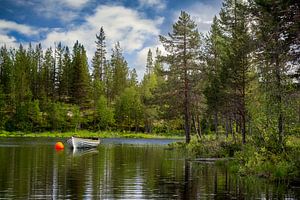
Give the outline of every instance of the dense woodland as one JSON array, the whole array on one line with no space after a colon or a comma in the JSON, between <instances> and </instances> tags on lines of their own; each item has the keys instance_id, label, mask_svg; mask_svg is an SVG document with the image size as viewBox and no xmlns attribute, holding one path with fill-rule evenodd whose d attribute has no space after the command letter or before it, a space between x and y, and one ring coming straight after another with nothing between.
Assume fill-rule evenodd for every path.
<instances>
[{"instance_id":1,"label":"dense woodland","mask_svg":"<svg viewBox=\"0 0 300 200\"><path fill-rule=\"evenodd\" d=\"M0 52L0 129L8 131L66 131L84 129L95 131L106 130L136 131L151 133L185 132L186 142L190 141L190 135L195 134L199 137L212 132L216 134L242 138L243 143L247 142L247 136L257 136L261 142L268 140L277 144L279 148L287 135L299 135L300 129L300 24L300 2L296 0L251 0L247 1L235 0L225 0L219 15L214 18L209 33L204 35L198 32L196 24L188 13L182 11L177 22L173 24L170 34L158 37L165 49L153 52L149 49L145 64L146 70L144 77L138 83L135 69L128 65L124 57L121 45L118 42L110 52L106 46L105 26L95 36L95 53L89 66L85 46L78 41L71 48L59 43L46 49L42 49L42 44L31 45L27 48L20 44L18 49L2 46Z\"/></svg>"}]
</instances>

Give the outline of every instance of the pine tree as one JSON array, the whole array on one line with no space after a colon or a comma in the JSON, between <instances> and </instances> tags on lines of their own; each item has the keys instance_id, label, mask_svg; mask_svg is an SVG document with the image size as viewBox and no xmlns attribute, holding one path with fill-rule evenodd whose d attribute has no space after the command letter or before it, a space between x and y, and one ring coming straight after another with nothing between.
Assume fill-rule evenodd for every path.
<instances>
[{"instance_id":1,"label":"pine tree","mask_svg":"<svg viewBox=\"0 0 300 200\"><path fill-rule=\"evenodd\" d=\"M95 52L95 54L92 60L94 70L93 71L93 79L103 81L104 68L106 60L106 49L105 38L105 34L102 26L100 29L99 35L96 35L97 41L95 41L97 48Z\"/></svg>"},{"instance_id":2,"label":"pine tree","mask_svg":"<svg viewBox=\"0 0 300 200\"><path fill-rule=\"evenodd\" d=\"M2 46L0 50L0 130L4 129L6 121L14 114L15 108L15 88L14 69L13 56L5 46Z\"/></svg>"},{"instance_id":3,"label":"pine tree","mask_svg":"<svg viewBox=\"0 0 300 200\"><path fill-rule=\"evenodd\" d=\"M138 75L137 77L137 73L135 69L135 68L131 70L130 69L129 82L129 87L137 87L138 81L137 79Z\"/></svg>"},{"instance_id":4,"label":"pine tree","mask_svg":"<svg viewBox=\"0 0 300 200\"><path fill-rule=\"evenodd\" d=\"M61 76L59 84L60 98L61 96L60 100L64 102L69 102L71 93L72 77L72 66L70 52L68 47L65 47L63 54L62 63Z\"/></svg>"},{"instance_id":5,"label":"pine tree","mask_svg":"<svg viewBox=\"0 0 300 200\"><path fill-rule=\"evenodd\" d=\"M151 49L149 49L147 55L147 59L146 70L146 74L148 75L152 73L153 71L154 66L153 65L153 60L152 53Z\"/></svg>"},{"instance_id":6,"label":"pine tree","mask_svg":"<svg viewBox=\"0 0 300 200\"><path fill-rule=\"evenodd\" d=\"M85 107L87 104L90 98L90 75L89 75L87 59L86 52L84 46L77 41L75 42L73 49L73 57L71 67L72 65L71 84L71 92L72 102L73 102L81 107Z\"/></svg>"},{"instance_id":7,"label":"pine tree","mask_svg":"<svg viewBox=\"0 0 300 200\"><path fill-rule=\"evenodd\" d=\"M224 30L223 36L228 42L225 46L229 55L223 59L223 63L221 75L221 80L225 83L225 87L226 95L229 101L231 108L235 108L234 114L238 116L237 121L238 126L241 130L243 143L246 143L246 123L248 116L246 105L246 93L250 80L249 73L251 70L251 66L249 62L249 56L252 51L252 40L249 34L247 16L249 16L247 6L243 1L237 0L226 0L223 4L220 14L220 19L221 25Z\"/></svg>"},{"instance_id":8,"label":"pine tree","mask_svg":"<svg viewBox=\"0 0 300 200\"><path fill-rule=\"evenodd\" d=\"M57 96L58 100L60 100L62 96L63 90L60 86L63 84L61 84L62 78L64 65L63 61L64 53L64 48L66 47L63 47L61 42L59 42L57 46L55 51L56 55L56 66L55 83L55 92Z\"/></svg>"},{"instance_id":9,"label":"pine tree","mask_svg":"<svg viewBox=\"0 0 300 200\"><path fill-rule=\"evenodd\" d=\"M191 112L191 95L192 87L194 87L194 84L191 79L191 74L198 70L196 61L199 56L200 40L200 36L198 32L197 27L195 23L186 12L182 11L177 22L173 26L173 32L169 33L169 37L160 36L160 40L168 54L168 55L164 57L164 61L169 64L170 67L168 77L168 81L170 85L171 95L176 97L180 103L179 106L183 115L185 127L186 142L189 143L190 141Z\"/></svg>"},{"instance_id":10,"label":"pine tree","mask_svg":"<svg viewBox=\"0 0 300 200\"><path fill-rule=\"evenodd\" d=\"M272 125L271 121L276 121L277 131L276 139L281 149L281 151L284 144L284 129L286 121L284 120L286 116L285 111L288 100L288 92L289 84L291 81L288 72L297 70L289 69L289 62L299 62L299 51L294 49L299 48L299 32L300 34L299 19L300 5L299 1L287 1L281 0L277 1L253 0L251 5L252 16L255 22L253 30L255 30L257 44L258 48L256 52L261 85L263 90L266 95L267 109L267 115L269 119L268 125Z\"/></svg>"},{"instance_id":11,"label":"pine tree","mask_svg":"<svg viewBox=\"0 0 300 200\"><path fill-rule=\"evenodd\" d=\"M43 60L44 59L42 46L40 42L39 44L36 45L35 50L35 54L34 58L36 63L38 75L37 78L36 89L37 89L36 93L37 99L41 99L42 87L43 86L42 79Z\"/></svg>"},{"instance_id":12,"label":"pine tree","mask_svg":"<svg viewBox=\"0 0 300 200\"><path fill-rule=\"evenodd\" d=\"M115 97L120 95L128 85L127 81L128 75L128 68L127 63L124 58L122 54L122 50L120 46L120 45L119 41L115 46L113 50L111 58L112 76L113 80L112 89L112 95L113 101Z\"/></svg>"},{"instance_id":13,"label":"pine tree","mask_svg":"<svg viewBox=\"0 0 300 200\"><path fill-rule=\"evenodd\" d=\"M20 45L18 50L17 50L15 58L14 69L15 73L14 74L14 78L16 86L15 88L16 100L17 105L27 101L31 100L30 80L30 61L28 55L26 51L22 45Z\"/></svg>"},{"instance_id":14,"label":"pine tree","mask_svg":"<svg viewBox=\"0 0 300 200\"><path fill-rule=\"evenodd\" d=\"M107 60L104 66L104 90L107 101L107 104L111 104L113 99L113 69L109 61Z\"/></svg>"},{"instance_id":15,"label":"pine tree","mask_svg":"<svg viewBox=\"0 0 300 200\"><path fill-rule=\"evenodd\" d=\"M27 56L29 60L30 72L30 80L29 78L30 84L30 89L32 94L32 98L35 99L39 98L38 97L38 61L35 57L35 53L36 53L31 44L30 42L27 52Z\"/></svg>"},{"instance_id":16,"label":"pine tree","mask_svg":"<svg viewBox=\"0 0 300 200\"><path fill-rule=\"evenodd\" d=\"M104 81L105 79L104 70L106 63L106 59L105 54L106 56L105 34L102 26L99 33L99 35L96 34L97 41L95 41L97 48L95 52L95 54L92 60L93 72L93 92L94 112L94 118L97 118L96 117L96 106L99 101L100 96L104 94L104 88L105 84ZM95 127L96 120L97 119L94 119L94 125Z\"/></svg>"},{"instance_id":17,"label":"pine tree","mask_svg":"<svg viewBox=\"0 0 300 200\"><path fill-rule=\"evenodd\" d=\"M4 97L3 98L5 99L6 105L10 105L10 106L14 105L15 101L15 94L14 92L15 88L14 69L14 65L13 61L12 56L8 49L4 46L5 47L1 47L0 52L0 85L2 85L2 92L4 93Z\"/></svg>"},{"instance_id":18,"label":"pine tree","mask_svg":"<svg viewBox=\"0 0 300 200\"><path fill-rule=\"evenodd\" d=\"M213 113L214 117L214 121L215 131L218 137L218 115L220 111L224 106L224 96L222 93L223 86L222 88L221 74L222 54L224 50L224 40L222 36L221 29L216 15L213 20L209 34L206 38L206 44L204 52L205 53L206 69L205 68L206 74L206 85L204 90L204 94L206 98L207 102L208 110L209 113Z\"/></svg>"},{"instance_id":19,"label":"pine tree","mask_svg":"<svg viewBox=\"0 0 300 200\"><path fill-rule=\"evenodd\" d=\"M157 112L155 104L153 101L154 97L154 93L157 86L157 80L158 74L161 69L160 67L161 67L160 63L156 60L153 64L153 59L151 50L149 49L147 57L146 66L146 73L145 73L140 86L141 100L144 107L143 109L144 121L145 132L150 133L152 132L153 124L154 121L157 116Z\"/></svg>"},{"instance_id":20,"label":"pine tree","mask_svg":"<svg viewBox=\"0 0 300 200\"><path fill-rule=\"evenodd\" d=\"M48 101L50 97L51 100L52 99L54 92L54 85L52 77L52 74L54 66L54 61L52 48L48 48L45 53L43 65L40 74L41 78L41 82L40 93L39 95L42 100Z\"/></svg>"}]
</instances>

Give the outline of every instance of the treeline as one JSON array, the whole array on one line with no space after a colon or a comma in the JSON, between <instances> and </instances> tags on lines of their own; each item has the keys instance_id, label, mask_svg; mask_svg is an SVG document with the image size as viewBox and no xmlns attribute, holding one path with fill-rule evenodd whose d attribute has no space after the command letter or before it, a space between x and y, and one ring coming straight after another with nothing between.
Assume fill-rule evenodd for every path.
<instances>
[{"instance_id":1,"label":"treeline","mask_svg":"<svg viewBox=\"0 0 300 200\"><path fill-rule=\"evenodd\" d=\"M30 44L26 50L21 44L17 49L2 46L0 52L0 91L0 108L1 116L0 129L10 131L66 131L79 129L98 130L111 130L143 131L152 132L154 115L153 110L146 102L151 96L150 92L157 84L157 79L162 70L161 64L157 60L153 61L152 53L149 49L147 68L147 72L142 83L138 83L135 69L130 70L126 61L119 43L114 46L109 60L107 56L104 31L102 27L96 37L96 50L92 60L91 70L89 68L86 51L83 45L76 41L72 49L59 43L54 48L50 47L43 51L41 43L34 47Z\"/></svg>"},{"instance_id":2,"label":"treeline","mask_svg":"<svg viewBox=\"0 0 300 200\"><path fill-rule=\"evenodd\" d=\"M0 128L9 131L36 131L55 130L64 131L77 129L102 130L122 130L150 132L167 132L184 130L188 143L192 132L200 137L208 132L236 136L241 135L244 144L248 135L256 135L261 142L272 142L283 145L285 135L299 133L300 116L299 45L299 9L299 1L279 1L273 2L261 0L242 1L238 0L225 0L219 15L214 18L210 32L204 36L198 32L196 24L186 12L182 12L168 36L159 36L166 53L148 51L145 76L138 84L136 71L129 68L118 42L112 50L111 56L108 60L103 27L96 36L96 48L90 70L84 46L77 41L71 50L59 42L54 48L42 49L41 44L25 49L22 45L17 49L1 47L0 64Z\"/></svg>"}]
</instances>

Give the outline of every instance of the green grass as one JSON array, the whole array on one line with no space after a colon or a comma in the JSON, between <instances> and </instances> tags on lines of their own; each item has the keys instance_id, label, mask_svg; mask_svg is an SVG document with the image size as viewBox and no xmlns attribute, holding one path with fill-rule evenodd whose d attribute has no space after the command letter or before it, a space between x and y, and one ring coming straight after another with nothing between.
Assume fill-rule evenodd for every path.
<instances>
[{"instance_id":1,"label":"green grass","mask_svg":"<svg viewBox=\"0 0 300 200\"><path fill-rule=\"evenodd\" d=\"M109 138L134 138L155 139L184 139L184 136L181 136L177 134L150 134L142 133L128 132L106 131L93 132L85 130L79 130L81 131L69 132L44 132L38 133L14 132L0 131L0 137L56 137L67 138L72 136L85 137L90 137Z\"/></svg>"}]
</instances>

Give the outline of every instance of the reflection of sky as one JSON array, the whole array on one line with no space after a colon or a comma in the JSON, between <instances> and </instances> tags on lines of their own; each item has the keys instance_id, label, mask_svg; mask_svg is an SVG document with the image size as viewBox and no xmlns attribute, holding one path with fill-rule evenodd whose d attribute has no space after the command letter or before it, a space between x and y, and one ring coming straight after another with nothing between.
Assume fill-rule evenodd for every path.
<instances>
[{"instance_id":1,"label":"reflection of sky","mask_svg":"<svg viewBox=\"0 0 300 200\"><path fill-rule=\"evenodd\" d=\"M166 145L173 142L181 141L183 140L169 139L133 139L115 138L105 138L100 140L102 145L121 144L141 145Z\"/></svg>"},{"instance_id":2,"label":"reflection of sky","mask_svg":"<svg viewBox=\"0 0 300 200\"><path fill-rule=\"evenodd\" d=\"M2 0L0 6L0 45L17 46L21 42L25 44L30 42L35 43L41 42L44 49L51 46L53 47L55 42L61 42L71 48L77 40L84 45L90 61L95 50L95 35L99 30L102 25L106 34L107 48L109 55L114 44L119 41L125 53L124 54L130 68L136 68L140 79L145 69L146 57L149 47L155 52L156 47L161 47L158 38L159 33L165 35L171 31L172 24L177 20L181 10L184 10L191 14L192 18L197 24L200 32L207 32L209 28L214 15L218 14L220 9L222 0L119 0L103 0L99 1L91 0L49 0L45 1L27 0Z\"/></svg>"},{"instance_id":3,"label":"reflection of sky","mask_svg":"<svg viewBox=\"0 0 300 200\"><path fill-rule=\"evenodd\" d=\"M120 199L129 199L127 200L134 199L144 199L146 198L144 194L145 190L145 188L143 188L144 182L144 178L140 177L138 174L138 170L137 169L135 177L129 178L124 180L124 187L119 189L122 191L120 195Z\"/></svg>"}]
</instances>

